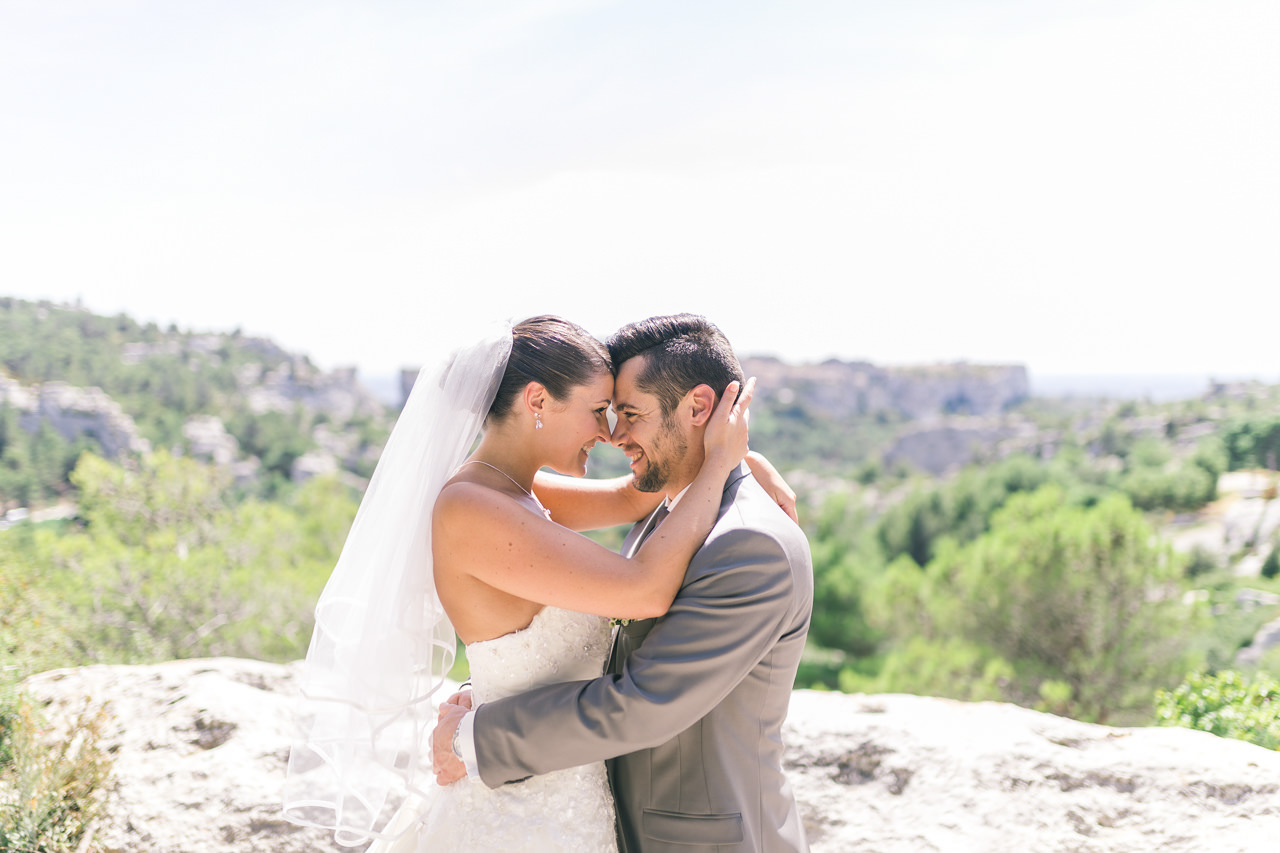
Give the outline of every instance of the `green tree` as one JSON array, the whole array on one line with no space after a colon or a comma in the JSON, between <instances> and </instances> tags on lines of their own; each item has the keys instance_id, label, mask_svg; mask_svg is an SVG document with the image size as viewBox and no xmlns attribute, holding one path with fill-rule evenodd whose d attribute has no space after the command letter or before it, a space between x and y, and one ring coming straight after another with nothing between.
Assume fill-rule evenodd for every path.
<instances>
[{"instance_id":1,"label":"green tree","mask_svg":"<svg viewBox=\"0 0 1280 853\"><path fill-rule=\"evenodd\" d=\"M1275 469L1280 466L1280 415L1271 414L1239 418L1231 422L1224 431L1223 438L1231 471L1246 468L1264 468Z\"/></svg>"},{"instance_id":2,"label":"green tree","mask_svg":"<svg viewBox=\"0 0 1280 853\"><path fill-rule=\"evenodd\" d=\"M260 458L265 469L286 480L290 477L293 462L310 448L312 444L303 412L298 410L290 414L272 411L257 415L247 412L240 413L227 424L227 429L239 442L242 450Z\"/></svg>"},{"instance_id":3,"label":"green tree","mask_svg":"<svg viewBox=\"0 0 1280 853\"><path fill-rule=\"evenodd\" d=\"M1144 518L1121 496L1112 496L1089 508L1066 505L1062 488L1050 484L1033 493L1014 496L992 519L990 532L968 544L944 546L922 572L900 563L890 570L871 596L872 623L884 627L904 648L915 635L935 643L959 642L982 652L984 664L1016 673L1002 687L1006 699L1032 705L1043 697L1044 684L1074 717L1104 721L1121 712L1140 710L1156 686L1166 683L1180 663L1182 637L1190 615L1170 592L1177 565L1158 544Z\"/></svg>"},{"instance_id":4,"label":"green tree","mask_svg":"<svg viewBox=\"0 0 1280 853\"><path fill-rule=\"evenodd\" d=\"M230 655L278 660L297 658L306 650L315 598L332 568L355 511L354 495L335 479L317 478L291 494L288 500L269 503L255 500L233 503L225 476L218 469L161 452L141 460L132 470L85 453L71 477L81 490L81 526L58 531L26 524L0 535L0 572L18 584L8 596L54 627L65 658L54 665L71 665L95 662L141 662L193 656Z\"/></svg>"},{"instance_id":5,"label":"green tree","mask_svg":"<svg viewBox=\"0 0 1280 853\"><path fill-rule=\"evenodd\" d=\"M1226 466L1225 452L1219 439L1211 438L1201 442L1192 457L1179 461L1174 460L1172 447L1165 441L1152 437L1136 440L1126 458L1126 469L1118 485L1136 507L1147 511L1162 510L1188 511L1200 508L1217 497L1217 479Z\"/></svg>"},{"instance_id":6,"label":"green tree","mask_svg":"<svg viewBox=\"0 0 1280 853\"><path fill-rule=\"evenodd\" d=\"M1262 577L1269 579L1273 579L1280 575L1280 544L1274 544L1268 554L1261 567L1260 573Z\"/></svg>"},{"instance_id":7,"label":"green tree","mask_svg":"<svg viewBox=\"0 0 1280 853\"><path fill-rule=\"evenodd\" d=\"M878 567L878 555L866 534L866 528L848 493L829 497L817 512L815 521L806 525L813 557L815 588L810 640L820 646L856 656L866 656L874 653L881 636L867 624L863 615L862 596L874 577Z\"/></svg>"},{"instance_id":8,"label":"green tree","mask_svg":"<svg viewBox=\"0 0 1280 853\"><path fill-rule=\"evenodd\" d=\"M933 558L938 540L945 536L968 542L986 531L991 516L1011 495L1036 489L1051 478L1052 470L1029 457L1019 454L992 466L973 466L964 470L955 480L943 486L918 490L886 512L877 526L876 535L886 559L890 561L903 554L909 555L918 565L925 565Z\"/></svg>"}]
</instances>

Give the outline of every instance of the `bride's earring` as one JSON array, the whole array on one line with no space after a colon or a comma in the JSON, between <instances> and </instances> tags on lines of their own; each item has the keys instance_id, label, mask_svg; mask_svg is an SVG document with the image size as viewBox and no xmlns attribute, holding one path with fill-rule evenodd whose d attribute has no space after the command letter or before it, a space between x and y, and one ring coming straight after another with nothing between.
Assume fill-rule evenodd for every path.
<instances>
[{"instance_id":1,"label":"bride's earring","mask_svg":"<svg viewBox=\"0 0 1280 853\"><path fill-rule=\"evenodd\" d=\"M535 430L542 430L543 426L540 413L535 413Z\"/></svg>"}]
</instances>

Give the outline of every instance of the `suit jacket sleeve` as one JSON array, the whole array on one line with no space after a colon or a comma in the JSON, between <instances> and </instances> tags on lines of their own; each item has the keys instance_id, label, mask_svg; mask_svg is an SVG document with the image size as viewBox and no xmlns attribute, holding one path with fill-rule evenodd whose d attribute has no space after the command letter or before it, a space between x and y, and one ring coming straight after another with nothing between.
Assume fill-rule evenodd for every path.
<instances>
[{"instance_id":1,"label":"suit jacket sleeve","mask_svg":"<svg viewBox=\"0 0 1280 853\"><path fill-rule=\"evenodd\" d=\"M655 623L640 647L628 657L622 672L593 680L552 685L478 707L475 720L475 738L481 779L491 787L563 768L589 763L661 744L687 728L715 707L761 660L788 627L794 606L792 571L781 545L765 532L735 528L707 543L692 560L685 584L668 613Z\"/></svg>"}]
</instances>

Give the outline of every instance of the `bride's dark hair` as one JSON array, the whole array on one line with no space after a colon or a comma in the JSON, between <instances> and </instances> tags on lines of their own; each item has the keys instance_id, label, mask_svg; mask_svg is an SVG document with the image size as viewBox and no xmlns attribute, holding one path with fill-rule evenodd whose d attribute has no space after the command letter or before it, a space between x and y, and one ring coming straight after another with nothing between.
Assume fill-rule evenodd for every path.
<instances>
[{"instance_id":1,"label":"bride's dark hair","mask_svg":"<svg viewBox=\"0 0 1280 853\"><path fill-rule=\"evenodd\" d=\"M487 418L496 419L504 418L513 407L513 403L529 382L539 382L555 400L567 400L576 386L585 384L598 375L612 371L612 365L607 348L580 326L553 315L541 315L514 324L512 351Z\"/></svg>"}]
</instances>

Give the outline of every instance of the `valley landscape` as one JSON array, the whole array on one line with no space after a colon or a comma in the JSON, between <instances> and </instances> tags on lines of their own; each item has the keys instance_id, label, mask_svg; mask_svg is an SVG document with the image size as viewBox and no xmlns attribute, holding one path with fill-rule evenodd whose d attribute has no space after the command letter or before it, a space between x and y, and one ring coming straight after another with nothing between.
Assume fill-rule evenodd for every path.
<instances>
[{"instance_id":1,"label":"valley landscape","mask_svg":"<svg viewBox=\"0 0 1280 853\"><path fill-rule=\"evenodd\" d=\"M1019 786L1103 793L1117 801L1043 803L1056 850L1198 849L1249 850L1254 836L1230 834L1227 813L1257 829L1280 828L1276 787L1250 775L1280 748L1280 476L1280 385L1220 381L1179 399L1037 395L1025 366L960 363L893 367L860 362L795 363L747 356L745 371L761 379L752 419L752 447L768 456L794 486L813 553L817 596L809 650L798 681L795 757L815 850L1020 849L1029 836L994 841L988 827L1024 819L1010 801ZM121 725L162 711L161 695L129 706L120 686L181 660L199 670L287 690L288 664L306 653L312 612L399 408L366 389L355 369L321 370L305 356L235 330L199 333L93 314L78 306L0 299L0 802L37 804L0 829L0 849L28 849L302 849L258 807L221 842L197 842L200 820L167 841L128 830L127 804L166 797L160 777L111 776L112 755L123 773L138 745L122 746ZM1177 788L1218 817L1157 830L1167 817L1123 801L1139 791L1169 790L1171 769L1104 773L1106 761L1030 780L1018 769L982 798L986 824L920 827L928 842L889 839L887 825L859 832L855 812L920 795L939 747L877 740L865 729L833 723L856 708L916 720L909 694L934 698L929 714L982 727L981 714L1039 714L1031 729L1081 726L1059 739L1104 742L1160 724L1191 728L1195 752L1216 736L1255 750L1230 770L1204 765L1204 787ZM70 800L36 797L22 785L48 788L61 765L88 786ZM280 748L255 743L256 796L265 799ZM626 470L621 453L601 447L588 475L609 476ZM915 756L900 766L916 784L896 783L891 753ZM948 778L967 778L978 770L952 755ZM885 803L839 799L832 791L876 793ZM247 719L225 719L231 732L249 728ZM195 785L190 797L221 796Z\"/></svg>"}]
</instances>

